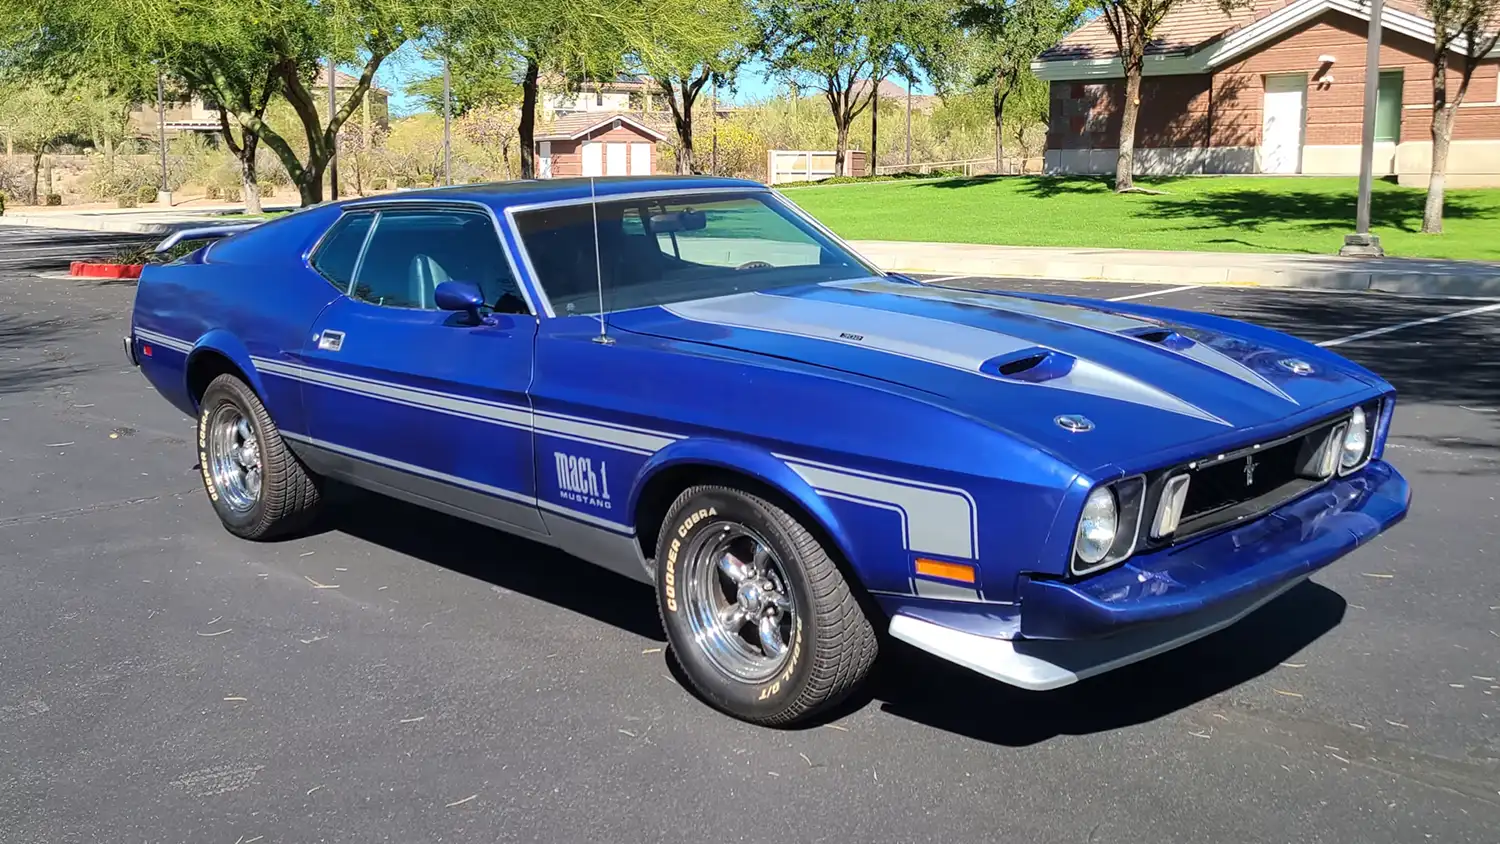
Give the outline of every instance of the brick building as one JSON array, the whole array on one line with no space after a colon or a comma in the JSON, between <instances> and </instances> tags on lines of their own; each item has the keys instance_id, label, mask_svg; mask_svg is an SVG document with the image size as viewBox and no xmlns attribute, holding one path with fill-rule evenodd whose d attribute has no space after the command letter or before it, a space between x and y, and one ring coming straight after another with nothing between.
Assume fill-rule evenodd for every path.
<instances>
[{"instance_id":1,"label":"brick building","mask_svg":"<svg viewBox=\"0 0 1500 844\"><path fill-rule=\"evenodd\" d=\"M1189 0L1166 15L1146 56L1136 140L1136 172L1150 174L1213 173L1358 174L1362 128L1368 5L1358 0L1252 0L1251 6L1225 13L1211 0ZM1042 54L1032 67L1051 87L1046 167L1052 173L1113 173L1118 143L1124 82L1116 45L1103 20L1094 19ZM1403 184L1425 184L1431 161L1432 58L1433 26L1412 0L1387 0L1383 16L1375 156L1376 176L1397 175ZM1479 67L1457 119L1449 161L1449 186L1500 185L1500 53L1498 49ZM1459 54L1450 63L1449 96L1457 91Z\"/></svg>"},{"instance_id":2,"label":"brick building","mask_svg":"<svg viewBox=\"0 0 1500 844\"><path fill-rule=\"evenodd\" d=\"M639 115L588 112L578 112L558 117L538 130L535 136L538 177L652 175L656 171L657 161L656 143L666 139L666 135Z\"/></svg>"}]
</instances>

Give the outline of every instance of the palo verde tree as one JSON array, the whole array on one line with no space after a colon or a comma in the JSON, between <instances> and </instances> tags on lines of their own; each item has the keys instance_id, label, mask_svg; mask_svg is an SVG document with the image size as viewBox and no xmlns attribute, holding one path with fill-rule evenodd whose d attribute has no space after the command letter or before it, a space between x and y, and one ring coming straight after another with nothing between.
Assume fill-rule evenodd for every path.
<instances>
[{"instance_id":1,"label":"palo verde tree","mask_svg":"<svg viewBox=\"0 0 1500 844\"><path fill-rule=\"evenodd\" d=\"M960 66L948 70L949 75L957 71L974 88L989 89L994 127L996 172L1000 172L1004 156L1004 121L1007 105L1015 98L1040 101L1045 109L1045 84L1036 79L1030 68L1030 62L1075 26L1086 7L1087 0L961 0L956 17L958 30L964 34L963 49L952 51ZM1044 94L1039 97L1027 97L1039 90Z\"/></svg>"},{"instance_id":2,"label":"palo verde tree","mask_svg":"<svg viewBox=\"0 0 1500 844\"><path fill-rule=\"evenodd\" d=\"M829 105L836 129L835 171L843 173L852 122L878 97L878 82L895 73L911 79L916 75L916 56L920 43L932 37L948 6L936 0L764 0L756 8L760 31L756 49L764 57L771 72L794 84L822 91Z\"/></svg>"},{"instance_id":3,"label":"palo verde tree","mask_svg":"<svg viewBox=\"0 0 1500 844\"><path fill-rule=\"evenodd\" d=\"M1133 191L1134 145L1140 105L1140 93L1146 50L1155 37L1157 27L1172 9L1196 0L1091 0L1091 5L1099 11L1116 43L1125 81L1121 111L1122 117L1116 171L1115 188L1117 192ZM1237 8L1248 6L1250 0L1212 0L1226 14Z\"/></svg>"},{"instance_id":4,"label":"palo verde tree","mask_svg":"<svg viewBox=\"0 0 1500 844\"><path fill-rule=\"evenodd\" d=\"M482 0L462 0L439 7L416 0L0 0L0 18L7 21L11 31L0 34L0 54L18 67L68 78L92 78L143 85L142 78L160 68L189 94L203 97L217 107L226 143L240 159L248 189L253 182L254 148L263 142L280 158L306 205L322 200L322 182L339 130L361 104L381 63L395 50L456 7ZM359 70L355 84L341 92L342 100L330 114L320 114L313 92L324 57ZM263 116L272 96L284 97L295 113L307 142L301 155Z\"/></svg>"},{"instance_id":5,"label":"palo verde tree","mask_svg":"<svg viewBox=\"0 0 1500 844\"><path fill-rule=\"evenodd\" d=\"M30 201L35 204L41 204L40 175L44 156L58 144L90 136L90 114L82 91L56 83L48 84L38 81L28 84L0 85L0 133L29 151L32 159Z\"/></svg>"},{"instance_id":6,"label":"palo verde tree","mask_svg":"<svg viewBox=\"0 0 1500 844\"><path fill-rule=\"evenodd\" d=\"M1434 25L1433 104L1431 121L1432 161L1422 227L1424 233L1441 233L1443 228L1446 170L1454 126L1472 80L1481 60L1492 53L1500 42L1500 0L1426 0L1426 9ZM1451 53L1459 53L1458 85L1451 98L1448 91Z\"/></svg>"},{"instance_id":7,"label":"palo verde tree","mask_svg":"<svg viewBox=\"0 0 1500 844\"><path fill-rule=\"evenodd\" d=\"M477 60L514 66L519 76L521 99L518 133L522 179L535 177L535 138L537 111L544 78L573 86L585 78L605 78L620 70L632 45L645 42L643 4L616 0L555 0L549 3L514 2L468 2L451 15L444 29L443 40Z\"/></svg>"},{"instance_id":8,"label":"palo verde tree","mask_svg":"<svg viewBox=\"0 0 1500 844\"><path fill-rule=\"evenodd\" d=\"M631 62L652 79L660 96L665 99L671 112L678 141L677 170L678 174L691 174L693 170L693 109L704 88L711 83L716 86L732 86L736 72L747 55L746 42L751 40L752 20L746 0L661 0L659 12L646 19L646 44L638 45Z\"/></svg>"}]
</instances>

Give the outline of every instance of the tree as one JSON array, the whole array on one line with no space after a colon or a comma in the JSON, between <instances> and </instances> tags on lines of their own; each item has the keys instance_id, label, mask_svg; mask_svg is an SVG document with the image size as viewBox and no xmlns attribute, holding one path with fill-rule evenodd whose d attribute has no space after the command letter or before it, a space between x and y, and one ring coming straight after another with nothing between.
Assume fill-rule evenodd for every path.
<instances>
[{"instance_id":1,"label":"tree","mask_svg":"<svg viewBox=\"0 0 1500 844\"><path fill-rule=\"evenodd\" d=\"M1045 104L1046 97L1035 97L1036 89L1046 89L1030 70L1030 61L1076 26L1088 0L962 0L957 17L958 24L967 36L966 65L962 71L969 85L990 89L994 132L996 172L1001 172L1004 158L1004 118L1007 106L1012 97L1026 97L1032 103L1039 99Z\"/></svg>"},{"instance_id":2,"label":"tree","mask_svg":"<svg viewBox=\"0 0 1500 844\"><path fill-rule=\"evenodd\" d=\"M254 148L263 141L281 160L306 205L321 201L323 176L340 128L360 105L381 62L405 42L421 33L449 9L482 0L465 0L440 7L414 0L0 0L0 19L8 20L8 31L0 33L0 51L9 63L32 72L46 71L65 78L89 78L142 87L157 65L179 82L186 94L204 97L218 109L224 139L244 165L247 194L252 196ZM320 115L311 91L324 56L360 68L357 81L331 115ZM291 103L307 143L301 156L264 117L270 98L279 94Z\"/></svg>"},{"instance_id":3,"label":"tree","mask_svg":"<svg viewBox=\"0 0 1500 844\"><path fill-rule=\"evenodd\" d=\"M653 50L641 51L634 59L653 81L670 109L678 142L676 165L678 174L691 174L693 170L693 108L704 88L711 83L716 86L732 86L735 73L748 54L745 47L752 21L745 0L703 0L697 3L680 3L647 21L647 39Z\"/></svg>"},{"instance_id":4,"label":"tree","mask_svg":"<svg viewBox=\"0 0 1500 844\"><path fill-rule=\"evenodd\" d=\"M1500 0L1425 0L1426 9L1434 25L1433 104L1431 121L1432 161L1422 227L1424 233L1442 234L1446 170L1452 135L1458 112L1481 60L1495 50L1500 41ZM1448 95L1450 52L1460 52L1459 86L1450 101Z\"/></svg>"},{"instance_id":5,"label":"tree","mask_svg":"<svg viewBox=\"0 0 1500 844\"><path fill-rule=\"evenodd\" d=\"M519 121L519 112L512 106L487 103L470 107L453 122L455 132L482 152L493 173L496 162L504 180L512 179L510 163L509 148L516 138Z\"/></svg>"},{"instance_id":6,"label":"tree","mask_svg":"<svg viewBox=\"0 0 1500 844\"><path fill-rule=\"evenodd\" d=\"M1146 49L1155 37L1156 28L1169 12L1180 3L1194 0L1091 0L1091 5L1099 10L1115 40L1125 79L1115 184L1116 192L1133 191L1134 146L1140 103L1140 92ZM1213 0L1226 14L1235 8L1249 6L1249 0Z\"/></svg>"},{"instance_id":7,"label":"tree","mask_svg":"<svg viewBox=\"0 0 1500 844\"><path fill-rule=\"evenodd\" d=\"M836 129L835 168L842 175L847 154L850 126L877 95L879 81L896 72L910 79L915 75L916 44L936 31L934 25L943 19L945 4L936 0L762 0L757 9L761 32L756 46L772 72L791 82L821 90L828 102Z\"/></svg>"},{"instance_id":8,"label":"tree","mask_svg":"<svg viewBox=\"0 0 1500 844\"><path fill-rule=\"evenodd\" d=\"M56 145L70 140L87 136L90 124L85 101L79 90L36 84L0 87L0 132L30 151L32 158L30 200L33 204L41 204L39 180L44 156Z\"/></svg>"},{"instance_id":9,"label":"tree","mask_svg":"<svg viewBox=\"0 0 1500 844\"><path fill-rule=\"evenodd\" d=\"M423 51L425 59L441 62L445 55L450 66L450 94L452 114L460 118L475 107L513 106L519 103L521 92L513 56L503 54L497 55L461 43L453 44L444 42ZM424 109L436 114L443 114L443 75L439 72L415 79L407 85L407 92L421 102Z\"/></svg>"}]
</instances>

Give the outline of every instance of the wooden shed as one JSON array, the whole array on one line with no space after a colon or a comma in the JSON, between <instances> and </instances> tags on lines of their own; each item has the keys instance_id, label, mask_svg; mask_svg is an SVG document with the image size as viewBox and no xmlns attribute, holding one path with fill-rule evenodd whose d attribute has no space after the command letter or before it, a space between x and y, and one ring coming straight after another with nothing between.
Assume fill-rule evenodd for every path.
<instances>
[{"instance_id":1,"label":"wooden shed","mask_svg":"<svg viewBox=\"0 0 1500 844\"><path fill-rule=\"evenodd\" d=\"M638 115L581 112L559 116L536 134L537 177L604 176L649 175L656 173L657 156L656 145L667 136L643 121Z\"/></svg>"}]
</instances>

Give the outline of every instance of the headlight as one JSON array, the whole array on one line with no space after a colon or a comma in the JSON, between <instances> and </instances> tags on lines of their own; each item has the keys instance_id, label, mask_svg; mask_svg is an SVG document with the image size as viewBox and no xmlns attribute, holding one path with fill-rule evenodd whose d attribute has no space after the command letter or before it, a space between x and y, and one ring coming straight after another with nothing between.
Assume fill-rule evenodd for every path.
<instances>
[{"instance_id":1,"label":"headlight","mask_svg":"<svg viewBox=\"0 0 1500 844\"><path fill-rule=\"evenodd\" d=\"M1114 493L1106 486L1094 490L1086 500L1078 526L1075 542L1075 554L1080 561L1091 566L1097 564L1107 556L1116 539L1119 523Z\"/></svg>"},{"instance_id":2,"label":"headlight","mask_svg":"<svg viewBox=\"0 0 1500 844\"><path fill-rule=\"evenodd\" d=\"M1367 416L1362 408L1357 408L1353 411L1344 435L1340 459L1340 467L1345 470L1353 469L1361 464L1365 458L1369 442L1369 430Z\"/></svg>"}]
</instances>

